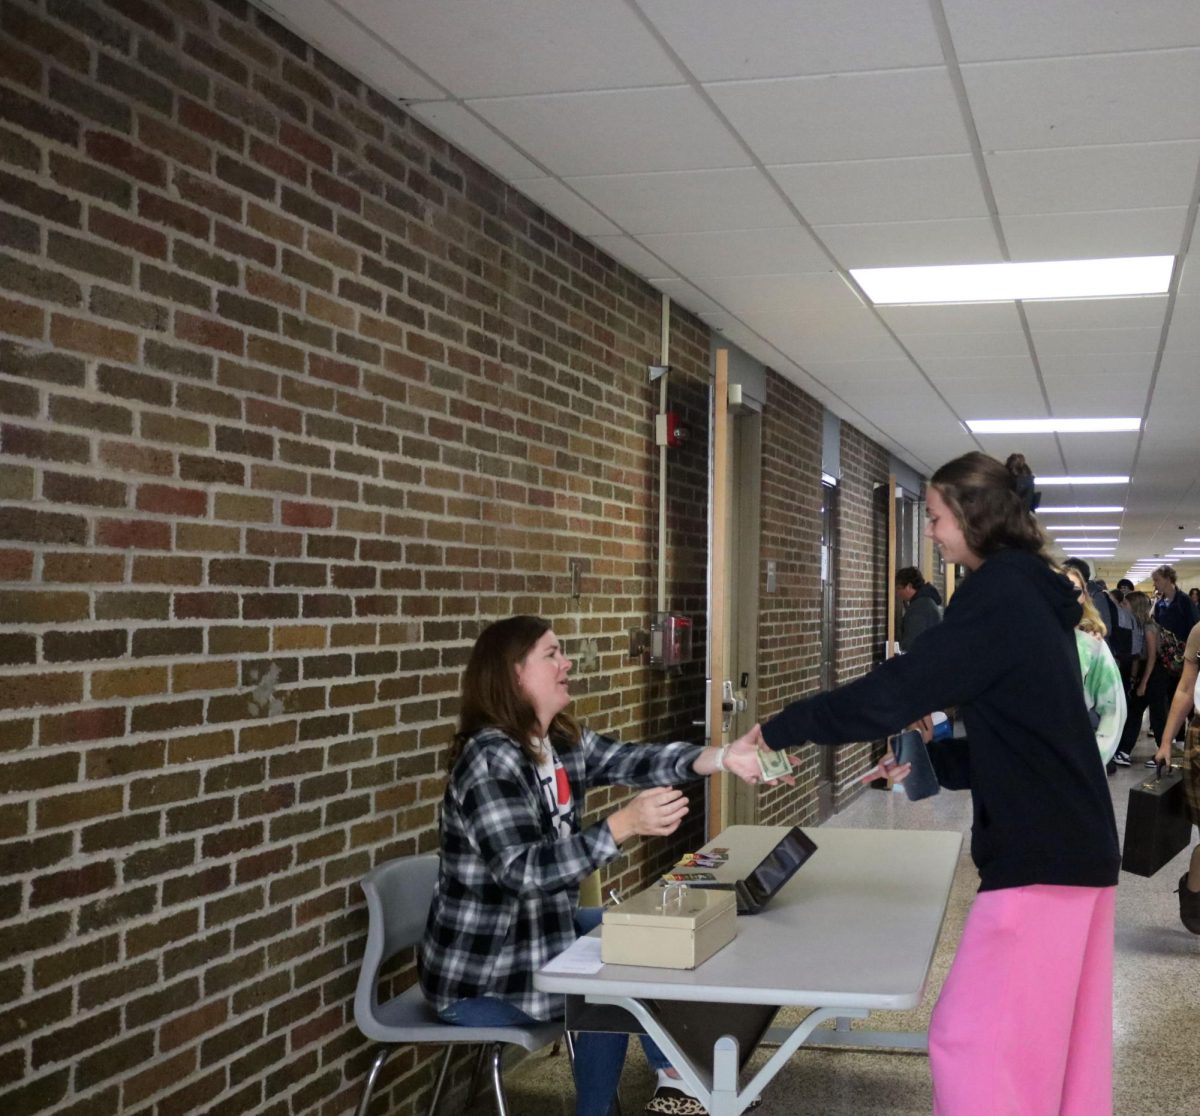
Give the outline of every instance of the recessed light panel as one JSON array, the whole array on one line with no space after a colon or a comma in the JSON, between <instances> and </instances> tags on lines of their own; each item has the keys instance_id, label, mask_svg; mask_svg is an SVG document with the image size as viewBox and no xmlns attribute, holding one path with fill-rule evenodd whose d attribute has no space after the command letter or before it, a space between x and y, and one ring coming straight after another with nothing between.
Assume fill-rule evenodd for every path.
<instances>
[{"instance_id":1,"label":"recessed light panel","mask_svg":"<svg viewBox=\"0 0 1200 1116\"><path fill-rule=\"evenodd\" d=\"M1102 513L1107 514L1116 514L1124 511L1124 506L1063 506L1053 507L1039 506L1037 510L1038 515L1059 513L1088 514Z\"/></svg>"},{"instance_id":2,"label":"recessed light panel","mask_svg":"<svg viewBox=\"0 0 1200 1116\"><path fill-rule=\"evenodd\" d=\"M1037 486L1084 485L1106 485L1125 484L1129 482L1129 476L1116 475L1106 476L1047 476L1037 475L1036 480Z\"/></svg>"},{"instance_id":3,"label":"recessed light panel","mask_svg":"<svg viewBox=\"0 0 1200 1116\"><path fill-rule=\"evenodd\" d=\"M1136 431L1140 429L1141 419L1136 417L1112 417L1108 418L1051 418L1029 419L988 419L966 420L966 425L971 432L979 434L1048 433L1086 433Z\"/></svg>"},{"instance_id":4,"label":"recessed light panel","mask_svg":"<svg viewBox=\"0 0 1200 1116\"><path fill-rule=\"evenodd\" d=\"M1159 294L1167 291L1174 263L1173 255L1107 259L856 269L849 272L875 305L986 302L1086 298L1106 298Z\"/></svg>"}]
</instances>

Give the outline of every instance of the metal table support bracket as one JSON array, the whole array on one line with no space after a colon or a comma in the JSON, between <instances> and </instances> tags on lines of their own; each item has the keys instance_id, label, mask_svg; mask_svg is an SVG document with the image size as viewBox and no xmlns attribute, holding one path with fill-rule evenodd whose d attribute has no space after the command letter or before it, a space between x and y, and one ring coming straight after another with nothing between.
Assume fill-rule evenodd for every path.
<instances>
[{"instance_id":1,"label":"metal table support bracket","mask_svg":"<svg viewBox=\"0 0 1200 1116\"><path fill-rule=\"evenodd\" d=\"M680 1048L658 1019L639 999L590 993L587 998L589 1002L613 1005L624 1009L635 1017L654 1040L712 1116L740 1116L819 1025L829 1019L866 1018L867 1009L820 1008L813 1011L791 1030L775 1027L770 1032L782 1038L776 1051L759 1070L740 1094L737 1090L739 1045L736 1039L725 1035L714 1044L712 1072L695 1064Z\"/></svg>"}]
</instances>

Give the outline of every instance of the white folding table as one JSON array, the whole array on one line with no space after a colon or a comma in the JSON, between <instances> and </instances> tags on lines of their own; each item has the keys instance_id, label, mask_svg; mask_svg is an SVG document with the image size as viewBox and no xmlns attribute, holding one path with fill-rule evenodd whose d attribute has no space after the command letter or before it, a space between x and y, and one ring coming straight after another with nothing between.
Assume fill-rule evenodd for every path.
<instances>
[{"instance_id":1,"label":"white folding table","mask_svg":"<svg viewBox=\"0 0 1200 1116\"><path fill-rule=\"evenodd\" d=\"M960 833L819 828L807 831L819 847L814 855L760 914L739 917L736 939L694 970L607 965L594 973L539 972L534 978L537 988L624 1009L652 1036L713 1116L739 1116L822 1022L864 1017L872 1010L909 1010L920 1003L944 916L962 841ZM738 1093L739 1043L725 1034L714 1043L711 1066L698 1064L677 1042L670 1016L687 1016L681 1006L689 1002L707 1005L760 1005L771 1011L788 1004L815 1008L798 1026L781 1034L778 1049ZM718 875L743 875L787 832L787 827L732 826L709 845L730 847L731 861ZM665 1002L673 1008L665 1022L657 1006ZM870 1042L869 1034L854 1031L855 1044Z\"/></svg>"}]
</instances>

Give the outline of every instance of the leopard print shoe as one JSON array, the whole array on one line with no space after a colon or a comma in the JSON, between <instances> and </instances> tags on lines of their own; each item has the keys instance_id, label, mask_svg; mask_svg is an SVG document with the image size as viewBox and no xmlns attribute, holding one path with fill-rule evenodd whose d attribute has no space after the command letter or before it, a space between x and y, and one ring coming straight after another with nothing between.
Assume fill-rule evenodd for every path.
<instances>
[{"instance_id":1,"label":"leopard print shoe","mask_svg":"<svg viewBox=\"0 0 1200 1116\"><path fill-rule=\"evenodd\" d=\"M706 1109L698 1099L674 1087L660 1085L644 1110L648 1113L656 1113L662 1116L708 1116ZM747 1107L747 1111L758 1108L762 1103L761 1098L757 1098Z\"/></svg>"}]
</instances>

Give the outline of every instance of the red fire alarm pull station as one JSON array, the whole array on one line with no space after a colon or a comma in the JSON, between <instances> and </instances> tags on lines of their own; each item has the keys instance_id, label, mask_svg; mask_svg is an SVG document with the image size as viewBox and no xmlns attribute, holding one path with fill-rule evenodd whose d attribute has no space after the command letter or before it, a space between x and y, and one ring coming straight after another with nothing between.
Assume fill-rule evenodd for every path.
<instances>
[{"instance_id":1,"label":"red fire alarm pull station","mask_svg":"<svg viewBox=\"0 0 1200 1116\"><path fill-rule=\"evenodd\" d=\"M656 415L656 445L677 448L682 445L687 436L687 432L680 419L679 415L673 411L666 412Z\"/></svg>"}]
</instances>

